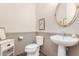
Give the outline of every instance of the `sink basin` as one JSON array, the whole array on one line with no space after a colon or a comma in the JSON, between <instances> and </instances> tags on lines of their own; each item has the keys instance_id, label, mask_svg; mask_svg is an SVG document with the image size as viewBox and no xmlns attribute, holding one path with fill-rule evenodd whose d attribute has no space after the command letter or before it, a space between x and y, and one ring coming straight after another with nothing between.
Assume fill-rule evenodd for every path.
<instances>
[{"instance_id":1,"label":"sink basin","mask_svg":"<svg viewBox=\"0 0 79 59\"><path fill-rule=\"evenodd\" d=\"M58 48L58 55L61 56L65 56L66 54L66 48L64 47L68 46L72 46L76 45L79 41L79 39L75 36L76 37L68 36L58 35L54 35L50 37L51 41L56 44L59 45Z\"/></svg>"},{"instance_id":2,"label":"sink basin","mask_svg":"<svg viewBox=\"0 0 79 59\"><path fill-rule=\"evenodd\" d=\"M50 37L53 42L59 45L68 46L72 46L77 44L79 40L77 37L67 36L58 35L54 35Z\"/></svg>"}]
</instances>

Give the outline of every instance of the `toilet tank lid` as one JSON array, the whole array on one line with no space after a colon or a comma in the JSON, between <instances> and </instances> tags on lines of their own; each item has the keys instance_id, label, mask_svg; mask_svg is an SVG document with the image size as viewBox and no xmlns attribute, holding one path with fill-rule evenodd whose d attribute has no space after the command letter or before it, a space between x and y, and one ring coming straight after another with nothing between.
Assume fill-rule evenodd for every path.
<instances>
[{"instance_id":1,"label":"toilet tank lid","mask_svg":"<svg viewBox=\"0 0 79 59\"><path fill-rule=\"evenodd\" d=\"M26 48L36 48L40 45L36 44L30 44L25 47Z\"/></svg>"},{"instance_id":2,"label":"toilet tank lid","mask_svg":"<svg viewBox=\"0 0 79 59\"><path fill-rule=\"evenodd\" d=\"M43 40L43 36L36 36L36 38L42 38Z\"/></svg>"}]
</instances>

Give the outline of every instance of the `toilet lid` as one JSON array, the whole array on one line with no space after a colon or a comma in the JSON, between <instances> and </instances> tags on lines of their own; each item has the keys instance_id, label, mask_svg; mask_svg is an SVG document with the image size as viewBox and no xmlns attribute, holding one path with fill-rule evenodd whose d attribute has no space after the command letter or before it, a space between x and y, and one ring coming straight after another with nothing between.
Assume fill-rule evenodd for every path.
<instances>
[{"instance_id":1,"label":"toilet lid","mask_svg":"<svg viewBox=\"0 0 79 59\"><path fill-rule=\"evenodd\" d=\"M34 44L30 44L25 47L27 48L36 48L40 45Z\"/></svg>"}]
</instances>

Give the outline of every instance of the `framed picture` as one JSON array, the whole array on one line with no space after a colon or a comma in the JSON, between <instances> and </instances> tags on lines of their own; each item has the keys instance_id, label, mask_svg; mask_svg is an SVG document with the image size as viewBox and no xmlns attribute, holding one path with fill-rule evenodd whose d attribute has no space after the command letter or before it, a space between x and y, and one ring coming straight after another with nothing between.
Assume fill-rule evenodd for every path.
<instances>
[{"instance_id":1,"label":"framed picture","mask_svg":"<svg viewBox=\"0 0 79 59\"><path fill-rule=\"evenodd\" d=\"M0 27L0 40L6 39L6 37L5 28L4 27Z\"/></svg>"},{"instance_id":2,"label":"framed picture","mask_svg":"<svg viewBox=\"0 0 79 59\"><path fill-rule=\"evenodd\" d=\"M41 18L40 20L39 18L39 30L45 30L45 18Z\"/></svg>"}]
</instances>

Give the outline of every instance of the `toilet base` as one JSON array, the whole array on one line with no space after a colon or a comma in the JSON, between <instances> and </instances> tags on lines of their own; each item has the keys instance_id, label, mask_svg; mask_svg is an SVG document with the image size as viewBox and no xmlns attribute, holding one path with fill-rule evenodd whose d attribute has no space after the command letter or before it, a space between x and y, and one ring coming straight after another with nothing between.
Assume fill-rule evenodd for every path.
<instances>
[{"instance_id":1,"label":"toilet base","mask_svg":"<svg viewBox=\"0 0 79 59\"><path fill-rule=\"evenodd\" d=\"M27 56L39 56L39 48L34 52L27 52Z\"/></svg>"}]
</instances>

